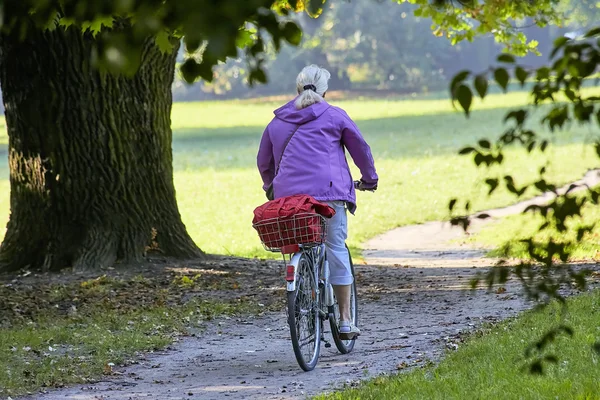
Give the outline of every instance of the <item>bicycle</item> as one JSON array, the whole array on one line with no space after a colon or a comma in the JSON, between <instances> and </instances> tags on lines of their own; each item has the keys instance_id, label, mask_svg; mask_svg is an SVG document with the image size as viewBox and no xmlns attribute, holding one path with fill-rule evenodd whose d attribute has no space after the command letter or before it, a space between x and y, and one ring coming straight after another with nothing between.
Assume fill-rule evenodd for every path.
<instances>
[{"instance_id":1,"label":"bicycle","mask_svg":"<svg viewBox=\"0 0 600 400\"><path fill-rule=\"evenodd\" d=\"M320 351L321 342L325 342L325 347L332 347L324 336L324 322L329 320L332 336L337 349L343 354L350 353L354 347L357 336L351 337L339 332L337 321L340 316L339 309L332 286L329 282L329 268L325 248L326 219L318 214L310 213L300 213L290 218L282 219L276 218L264 220L252 225L260 234L264 246L268 251L281 252L286 265L287 299L287 316L293 350L299 366L305 371L311 371L316 367ZM351 309L352 323L358 327L358 309L356 279L353 279L351 290ZM348 251L352 275L355 277L352 260ZM354 186L359 190L376 190L361 188L358 180Z\"/></svg>"},{"instance_id":2,"label":"bicycle","mask_svg":"<svg viewBox=\"0 0 600 400\"><path fill-rule=\"evenodd\" d=\"M327 348L332 346L324 337L324 322L329 320L332 335L337 349L343 354L351 352L354 346L356 338L343 337L338 329L339 309L332 286L329 282L329 268L325 248L326 221L324 217L311 213L301 213L285 219L273 218L256 223L254 227L275 234L281 235L281 240L286 243L295 242L278 247L270 247L268 242L263 240L266 249L275 252L281 252L286 266L287 298L287 316L294 353L300 367L305 371L312 371L317 364L322 341ZM356 326L358 317L357 308L356 283L354 281L351 292L351 309L352 321ZM354 270L351 260L352 272L354 277Z\"/></svg>"}]
</instances>

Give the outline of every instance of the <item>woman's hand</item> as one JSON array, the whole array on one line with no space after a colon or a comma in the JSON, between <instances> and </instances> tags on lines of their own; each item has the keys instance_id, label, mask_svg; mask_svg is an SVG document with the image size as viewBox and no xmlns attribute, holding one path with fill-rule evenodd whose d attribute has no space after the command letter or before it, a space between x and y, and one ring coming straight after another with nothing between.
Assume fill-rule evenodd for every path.
<instances>
[{"instance_id":1,"label":"woman's hand","mask_svg":"<svg viewBox=\"0 0 600 400\"><path fill-rule=\"evenodd\" d=\"M377 183L371 184L367 183L361 179L361 180L354 181L354 186L356 190L363 191L371 191L373 192L377 190L378 185Z\"/></svg>"}]
</instances>

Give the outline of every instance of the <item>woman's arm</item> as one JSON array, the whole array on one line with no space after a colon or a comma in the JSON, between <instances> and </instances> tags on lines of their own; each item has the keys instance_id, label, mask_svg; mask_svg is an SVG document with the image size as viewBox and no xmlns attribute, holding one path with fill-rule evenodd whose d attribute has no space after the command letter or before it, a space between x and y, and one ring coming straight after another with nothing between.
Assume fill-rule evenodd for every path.
<instances>
[{"instance_id":1,"label":"woman's arm","mask_svg":"<svg viewBox=\"0 0 600 400\"><path fill-rule=\"evenodd\" d=\"M359 169L362 175L361 180L365 188L377 187L378 177L370 147L365 140L356 125L345 112L340 110L340 114L342 115L342 142L349 152L355 164Z\"/></svg>"},{"instance_id":2,"label":"woman's arm","mask_svg":"<svg viewBox=\"0 0 600 400\"><path fill-rule=\"evenodd\" d=\"M275 172L275 165L273 153L272 144L268 130L268 125L264 132L260 143L259 150L257 156L257 164L263 183L263 189L266 191L269 186L272 182L274 178Z\"/></svg>"}]
</instances>

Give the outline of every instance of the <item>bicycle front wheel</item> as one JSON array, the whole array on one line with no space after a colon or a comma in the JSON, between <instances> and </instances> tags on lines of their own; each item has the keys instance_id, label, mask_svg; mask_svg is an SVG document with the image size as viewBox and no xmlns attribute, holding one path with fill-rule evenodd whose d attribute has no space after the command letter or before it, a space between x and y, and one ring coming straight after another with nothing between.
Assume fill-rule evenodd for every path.
<instances>
[{"instance_id":1,"label":"bicycle front wheel","mask_svg":"<svg viewBox=\"0 0 600 400\"><path fill-rule=\"evenodd\" d=\"M336 346L340 353L345 354L350 353L353 349L355 344L356 338L348 340L343 338L339 331L337 322L340 320L340 314L337 299L335 299L334 305L329 307L331 332ZM357 296L356 279L352 259L349 250L347 248L349 257L352 275L354 278L351 287L350 310L353 324L358 327L358 307Z\"/></svg>"},{"instance_id":2,"label":"bicycle front wheel","mask_svg":"<svg viewBox=\"0 0 600 400\"><path fill-rule=\"evenodd\" d=\"M320 351L321 323L319 309L318 283L314 266L307 256L302 253L298 265L298 271L295 291L287 292L288 314L288 319L293 349L298 363L304 371L310 371L314 369L317 363Z\"/></svg>"}]
</instances>

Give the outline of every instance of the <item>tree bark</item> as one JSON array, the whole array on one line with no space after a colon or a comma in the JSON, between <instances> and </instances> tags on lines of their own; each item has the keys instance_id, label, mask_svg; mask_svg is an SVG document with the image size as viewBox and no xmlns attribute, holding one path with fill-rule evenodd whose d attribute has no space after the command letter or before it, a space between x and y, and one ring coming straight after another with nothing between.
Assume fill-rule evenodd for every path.
<instances>
[{"instance_id":1,"label":"tree bark","mask_svg":"<svg viewBox=\"0 0 600 400\"><path fill-rule=\"evenodd\" d=\"M73 28L32 33L24 40L8 36L2 37L0 44L0 76L9 141L10 195L11 214L4 240L0 248L0 270L11 271L22 269L58 270L67 267L86 269L109 266L118 261L129 262L141 261L150 248L169 256L191 258L203 255L188 235L177 206L173 178L170 118L172 102L171 86L174 78L176 50L171 54L163 54L149 37L142 50L140 70L131 78L101 73L92 66L93 37Z\"/></svg>"}]
</instances>

